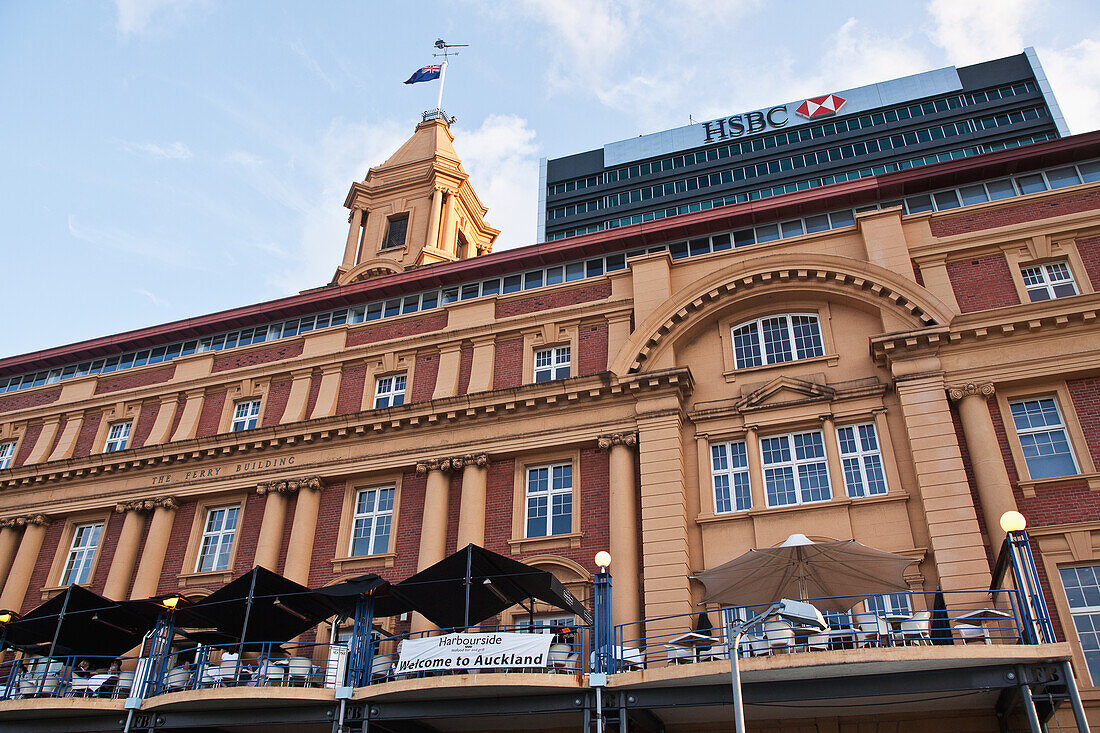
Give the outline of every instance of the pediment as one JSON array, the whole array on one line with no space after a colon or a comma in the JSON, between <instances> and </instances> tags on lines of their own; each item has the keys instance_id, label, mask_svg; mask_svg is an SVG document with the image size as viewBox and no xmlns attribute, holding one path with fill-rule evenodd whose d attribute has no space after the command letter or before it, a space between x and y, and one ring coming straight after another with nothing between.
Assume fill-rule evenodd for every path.
<instances>
[{"instance_id":1,"label":"pediment","mask_svg":"<svg viewBox=\"0 0 1100 733\"><path fill-rule=\"evenodd\" d=\"M788 376L781 376L770 381L743 396L736 404L736 408L743 412L796 404L832 401L836 396L836 390L826 385Z\"/></svg>"}]
</instances>

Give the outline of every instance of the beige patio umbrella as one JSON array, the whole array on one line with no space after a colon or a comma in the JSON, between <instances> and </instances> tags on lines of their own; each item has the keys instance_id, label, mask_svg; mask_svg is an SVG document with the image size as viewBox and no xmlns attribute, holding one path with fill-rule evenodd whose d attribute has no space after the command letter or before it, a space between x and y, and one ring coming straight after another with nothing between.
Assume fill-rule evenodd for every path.
<instances>
[{"instance_id":1,"label":"beige patio umbrella","mask_svg":"<svg viewBox=\"0 0 1100 733\"><path fill-rule=\"evenodd\" d=\"M707 588L702 602L746 606L768 604L783 598L815 598L814 605L821 610L845 612L868 595L910 590L903 576L904 570L914 559L868 547L853 540L816 543L802 534L793 534L779 547L752 550L726 563L695 575Z\"/></svg>"}]
</instances>

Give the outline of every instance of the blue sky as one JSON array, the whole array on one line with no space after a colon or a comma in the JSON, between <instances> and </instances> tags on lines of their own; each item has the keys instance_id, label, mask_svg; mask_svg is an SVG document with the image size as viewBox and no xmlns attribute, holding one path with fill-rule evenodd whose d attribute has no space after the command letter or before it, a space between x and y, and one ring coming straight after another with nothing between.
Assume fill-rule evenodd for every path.
<instances>
[{"instance_id":1,"label":"blue sky","mask_svg":"<svg viewBox=\"0 0 1100 733\"><path fill-rule=\"evenodd\" d=\"M471 45L450 66L443 107L458 118L455 143L500 235L497 250L535 242L538 159L588 150L608 142L709 118L948 65L961 65L1037 48L1073 134L1100 128L1100 5L1088 1L934 0L927 2L759 2L755 0L582 0L396 3L155 0L0 2L0 211L4 257L0 272L7 308L0 355L12 355L278 297L327 283L341 257L347 224L342 202L350 184L409 137L421 111L435 106L436 84L402 85L415 69L431 62L435 38Z\"/></svg>"}]
</instances>

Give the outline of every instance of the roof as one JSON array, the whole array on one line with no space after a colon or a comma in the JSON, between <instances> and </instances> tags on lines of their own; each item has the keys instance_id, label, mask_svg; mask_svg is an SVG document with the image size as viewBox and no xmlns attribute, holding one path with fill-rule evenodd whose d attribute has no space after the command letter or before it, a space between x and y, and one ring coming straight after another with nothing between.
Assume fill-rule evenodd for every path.
<instances>
[{"instance_id":1,"label":"roof","mask_svg":"<svg viewBox=\"0 0 1100 733\"><path fill-rule=\"evenodd\" d=\"M793 217L941 188L1100 156L1100 135L1099 131L818 188L554 241L525 246L474 258L432 265L342 286L320 287L292 296L1 359L0 376L51 368L140 348L182 340L423 290L566 261Z\"/></svg>"}]
</instances>

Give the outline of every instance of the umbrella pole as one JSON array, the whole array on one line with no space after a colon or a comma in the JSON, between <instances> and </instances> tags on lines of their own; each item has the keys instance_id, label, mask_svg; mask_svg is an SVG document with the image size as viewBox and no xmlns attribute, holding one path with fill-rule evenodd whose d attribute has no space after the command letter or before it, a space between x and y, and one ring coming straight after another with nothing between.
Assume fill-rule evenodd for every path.
<instances>
[{"instance_id":1,"label":"umbrella pole","mask_svg":"<svg viewBox=\"0 0 1100 733\"><path fill-rule=\"evenodd\" d=\"M470 600L472 577L472 552L469 544L466 549L466 566L465 589L464 627L464 631L469 629Z\"/></svg>"},{"instance_id":2,"label":"umbrella pole","mask_svg":"<svg viewBox=\"0 0 1100 733\"><path fill-rule=\"evenodd\" d=\"M46 678L50 670L51 662L56 651L56 647L59 639L60 632L67 610L68 603L71 596L71 591L72 585L65 591L65 595L52 639L47 657L47 662L46 669L41 676L39 680L39 685L38 694L41 694L45 684Z\"/></svg>"},{"instance_id":3,"label":"umbrella pole","mask_svg":"<svg viewBox=\"0 0 1100 733\"><path fill-rule=\"evenodd\" d=\"M249 624L254 598L255 588L258 576L254 570L246 602L246 606L244 619L240 638L237 658L234 673L234 682L239 679L241 664L241 658L244 652L244 646Z\"/></svg>"}]
</instances>

